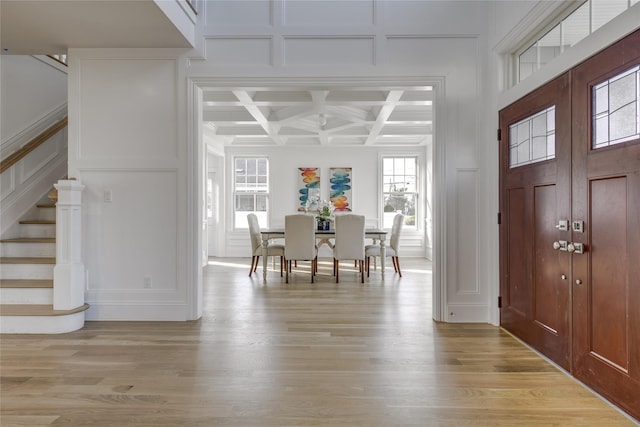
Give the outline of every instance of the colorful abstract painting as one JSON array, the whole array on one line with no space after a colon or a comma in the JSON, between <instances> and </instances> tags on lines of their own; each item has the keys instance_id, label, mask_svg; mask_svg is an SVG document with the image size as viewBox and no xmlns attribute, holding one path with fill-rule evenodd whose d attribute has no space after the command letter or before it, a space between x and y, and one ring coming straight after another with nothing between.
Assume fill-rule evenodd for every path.
<instances>
[{"instance_id":1,"label":"colorful abstract painting","mask_svg":"<svg viewBox=\"0 0 640 427\"><path fill-rule=\"evenodd\" d=\"M335 211L340 212L352 211L353 207L352 206L352 168L346 168L330 168L330 201L333 206Z\"/></svg>"},{"instance_id":2,"label":"colorful abstract painting","mask_svg":"<svg viewBox=\"0 0 640 427\"><path fill-rule=\"evenodd\" d=\"M297 211L304 211L313 210L320 198L320 173L319 168L302 168L298 168L298 179L297 202Z\"/></svg>"}]
</instances>

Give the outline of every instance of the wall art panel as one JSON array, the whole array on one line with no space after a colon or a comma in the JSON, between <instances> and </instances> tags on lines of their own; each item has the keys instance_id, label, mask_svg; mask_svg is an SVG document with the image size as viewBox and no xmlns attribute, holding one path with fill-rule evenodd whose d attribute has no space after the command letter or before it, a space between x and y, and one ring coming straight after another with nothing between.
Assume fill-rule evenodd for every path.
<instances>
[{"instance_id":1,"label":"wall art panel","mask_svg":"<svg viewBox=\"0 0 640 427\"><path fill-rule=\"evenodd\" d=\"M330 168L330 200L335 212L349 212L353 210L352 201L352 168L348 167Z\"/></svg>"},{"instance_id":2,"label":"wall art panel","mask_svg":"<svg viewBox=\"0 0 640 427\"><path fill-rule=\"evenodd\" d=\"M297 201L297 210L304 212L311 210L317 209L318 204L320 197L320 169L317 167L299 167L298 170Z\"/></svg>"}]
</instances>

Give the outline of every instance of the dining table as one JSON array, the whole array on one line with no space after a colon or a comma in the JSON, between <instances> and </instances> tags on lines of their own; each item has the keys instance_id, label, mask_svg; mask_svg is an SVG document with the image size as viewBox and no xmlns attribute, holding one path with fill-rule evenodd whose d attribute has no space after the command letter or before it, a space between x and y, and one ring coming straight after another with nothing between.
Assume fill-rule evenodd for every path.
<instances>
[{"instance_id":1,"label":"dining table","mask_svg":"<svg viewBox=\"0 0 640 427\"><path fill-rule=\"evenodd\" d=\"M271 240L285 238L285 232L284 228L270 228L261 230L263 253L263 280L266 281L268 264L268 246ZM380 246L381 268L382 277L384 278L385 268L386 248L385 243L386 241L387 231L383 229L367 228L365 231L365 238L369 238L379 242ZM335 230L316 230L315 232L316 238L321 240L321 242L325 243L329 242L329 239L335 238Z\"/></svg>"}]
</instances>

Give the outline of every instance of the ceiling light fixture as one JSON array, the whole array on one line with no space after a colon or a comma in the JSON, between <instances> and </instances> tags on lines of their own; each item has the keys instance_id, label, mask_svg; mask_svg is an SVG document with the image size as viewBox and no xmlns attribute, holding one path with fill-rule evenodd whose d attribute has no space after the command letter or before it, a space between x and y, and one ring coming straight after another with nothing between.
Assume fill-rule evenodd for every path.
<instances>
[{"instance_id":1,"label":"ceiling light fixture","mask_svg":"<svg viewBox=\"0 0 640 427\"><path fill-rule=\"evenodd\" d=\"M320 113L318 117L319 124L321 129L325 129L324 128L327 123L327 120L325 115L322 113Z\"/></svg>"}]
</instances>

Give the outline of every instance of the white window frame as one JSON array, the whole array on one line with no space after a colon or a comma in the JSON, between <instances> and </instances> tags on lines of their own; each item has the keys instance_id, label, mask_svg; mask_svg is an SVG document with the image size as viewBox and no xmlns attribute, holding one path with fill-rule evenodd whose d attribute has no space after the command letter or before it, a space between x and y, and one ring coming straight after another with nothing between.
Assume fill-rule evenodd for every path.
<instances>
[{"instance_id":1,"label":"white window frame","mask_svg":"<svg viewBox=\"0 0 640 427\"><path fill-rule=\"evenodd\" d=\"M415 221L413 225L404 224L403 231L411 233L421 231L424 218L421 193L423 186L422 182L423 176L422 170L424 158L420 153L408 152L406 153L399 153L393 154L381 153L379 161L379 186L378 190L379 200L378 206L379 218L379 226L382 228L391 229L391 223L386 228L384 219L385 213L384 208L385 196L390 193L386 188L390 183L385 182L384 165L385 159L396 159L400 158L404 159L411 158L415 159L415 192L408 192L415 195L415 200L414 213Z\"/></svg>"},{"instance_id":2,"label":"white window frame","mask_svg":"<svg viewBox=\"0 0 640 427\"><path fill-rule=\"evenodd\" d=\"M243 155L241 156L234 156L232 160L232 196L233 226L234 230L246 230L248 227L248 222L244 218L240 224L238 220L240 214L245 215L245 216L251 212L256 213L261 227L269 227L269 211L270 189L270 179L269 158L266 156L257 156ZM236 164L239 159L252 160L266 160L266 191L252 191L248 189L240 191L238 190L238 186L236 170ZM241 211L237 210L237 196L240 195L265 196L266 200L266 206L265 211ZM256 177L261 176L256 170Z\"/></svg>"},{"instance_id":3,"label":"white window frame","mask_svg":"<svg viewBox=\"0 0 640 427\"><path fill-rule=\"evenodd\" d=\"M520 79L520 55L529 49L536 46L550 32L558 28L560 29L561 42L559 47L560 51L558 55L554 56L554 59L561 55L571 48L572 46L565 47L563 29L563 23L585 4L588 9L589 14L588 19L588 33L585 38L594 32L597 28L594 29L594 10L592 0L584 0L579 2L574 3L566 2L571 5L568 9L564 9L539 31L529 38L516 49L512 55L513 71L512 80L516 84L524 80L544 67L545 63L540 65L540 58L539 45L536 49L536 62L535 69L523 79ZM639 0L626 0L627 4L625 11L634 5ZM610 18L614 19L617 15ZM605 22L599 26L605 25Z\"/></svg>"}]
</instances>

